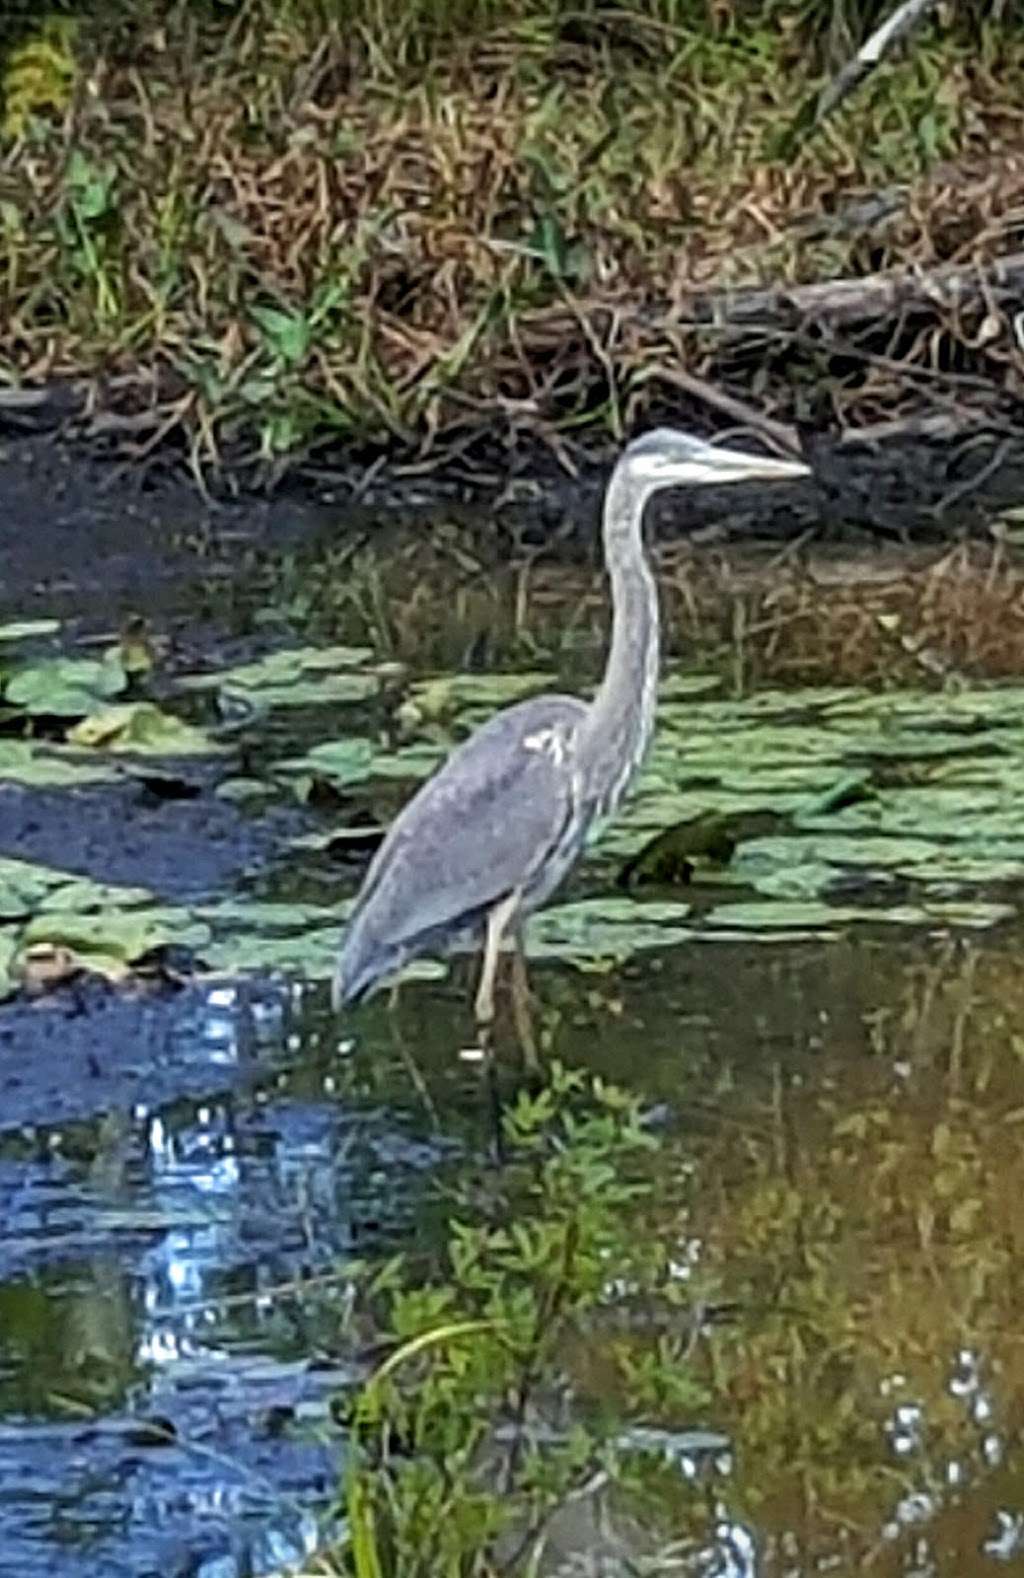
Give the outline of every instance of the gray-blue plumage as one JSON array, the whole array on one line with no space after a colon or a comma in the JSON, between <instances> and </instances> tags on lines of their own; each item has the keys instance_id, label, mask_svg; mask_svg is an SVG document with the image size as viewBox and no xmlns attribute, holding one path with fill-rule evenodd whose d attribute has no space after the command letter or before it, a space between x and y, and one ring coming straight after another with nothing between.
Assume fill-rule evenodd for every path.
<instances>
[{"instance_id":1,"label":"gray-blue plumage","mask_svg":"<svg viewBox=\"0 0 1024 1578\"><path fill-rule=\"evenodd\" d=\"M409 959L448 945L462 934L477 935L495 903L514 889L522 889L528 909L546 899L557 867L571 864L577 852L580 823L577 785L572 774L560 771L559 752L575 755L577 735L587 709L571 696L547 696L519 703L497 714L455 750L436 775L427 781L398 818L372 861L347 930L336 977L336 995L341 1002L356 1000L382 976L391 974Z\"/></svg>"},{"instance_id":2,"label":"gray-blue plumage","mask_svg":"<svg viewBox=\"0 0 1024 1578\"><path fill-rule=\"evenodd\" d=\"M519 943L523 919L553 893L578 856L595 821L613 812L642 760L654 727L659 658L658 601L641 536L644 507L651 494L666 486L805 476L807 466L719 448L669 428L644 434L624 451L610 479L604 505L603 544L613 607L612 636L604 677L592 703L557 694L529 700L500 712L459 747L402 810L369 867L348 926L337 965L333 994L336 1007L357 1000L413 957L484 937L485 953L476 1013L482 1022L490 1019L495 962L504 935Z\"/></svg>"}]
</instances>

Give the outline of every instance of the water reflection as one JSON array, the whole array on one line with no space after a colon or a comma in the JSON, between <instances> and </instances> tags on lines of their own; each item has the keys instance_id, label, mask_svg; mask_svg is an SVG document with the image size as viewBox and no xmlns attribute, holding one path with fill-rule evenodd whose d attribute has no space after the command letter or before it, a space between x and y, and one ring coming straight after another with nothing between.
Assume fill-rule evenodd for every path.
<instances>
[{"instance_id":1,"label":"water reflection","mask_svg":"<svg viewBox=\"0 0 1024 1578\"><path fill-rule=\"evenodd\" d=\"M131 1063L109 1077L107 1091L131 1102L99 1119L88 1116L96 1097L87 1080L77 1090L84 1116L59 1130L24 1127L9 1106L0 1139L0 1204L6 1229L0 1247L0 1405L8 1422L0 1432L0 1511L5 1557L23 1572L38 1564L75 1574L184 1570L205 1557L236 1563L209 1571L268 1571L312 1547L314 1507L327 1501L338 1475L337 1439L324 1429L329 1395L346 1376L321 1360L342 1328L349 1289L344 1267L353 1254L408 1232L423 1171L436 1165L446 1148L424 1137L378 1105L330 1096L337 1075L314 1049L318 1032L302 1019L302 995L281 985L183 994L163 1007L178 1029L132 1045ZM75 1069L76 1033L94 1043L106 1012L112 1059L126 1022L119 1003L97 1001L88 1020L65 1020L65 1074ZM52 1035L48 1005L25 1019L23 1047ZM150 1073L160 1089L183 1092L158 1107L136 1098ZM207 1097L190 1095L201 1065ZM67 1077L66 1109L74 1111L74 1078ZM38 1090L25 1088L30 1112Z\"/></svg>"},{"instance_id":2,"label":"water reflection","mask_svg":"<svg viewBox=\"0 0 1024 1578\"><path fill-rule=\"evenodd\" d=\"M1014 943L999 950L942 949L878 963L876 1005L850 1040L833 1032L810 1061L777 1047L760 1099L750 1078L731 1112L737 1127L701 1131L692 1219L706 1245L705 1270L738 1298L738 1318L706 1333L703 1353L720 1423L734 1438L737 1466L729 1506L750 1516L758 1532L759 1572L810 1571L829 1561L891 1573L974 1574L1019 1555L1019 1451L1024 1379L1018 1321L1021 1164L1018 1144L1021 999Z\"/></svg>"},{"instance_id":3,"label":"water reflection","mask_svg":"<svg viewBox=\"0 0 1024 1578\"><path fill-rule=\"evenodd\" d=\"M706 1326L695 1354L713 1400L705 1419L651 1421L677 1431L710 1430L716 1448L702 1458L690 1436L669 1466L652 1555L673 1549L690 1572L772 1575L868 1561L880 1573L974 1574L1021 1556L1018 1442L1022 1419L1019 1053L1024 1025L1015 949L835 944L711 949L590 979L539 971L545 1030L557 1054L642 1085L662 1117L663 1214L676 1233L678 1273L726 1312ZM323 1442L327 1397L345 1370L309 1367L309 1353L339 1354L350 1255L409 1233L423 1177L484 1132L479 1082L457 1059L459 992L427 983L406 993L402 1031L450 1137L437 1139L380 1008L367 1011L360 1050L339 1062L320 997L267 986L259 1000L218 987L164 1008L187 1023L193 1052L173 1061L185 1093L50 1130L6 1129L0 1183L6 1231L0 1246L3 1436L0 1512L6 1527L19 1527L19 1560L32 1565L56 1541L70 1551L66 1571L140 1572L141 1551L162 1564L172 1549L232 1560L297 1534L289 1491L309 1509L328 1500L339 1448ZM597 1571L608 1537L577 1521L562 1556L579 1571ZM158 1420L172 1440L138 1445L137 1420ZM576 1379L582 1396L599 1381L593 1353ZM205 1054L207 1095L188 1092Z\"/></svg>"}]
</instances>

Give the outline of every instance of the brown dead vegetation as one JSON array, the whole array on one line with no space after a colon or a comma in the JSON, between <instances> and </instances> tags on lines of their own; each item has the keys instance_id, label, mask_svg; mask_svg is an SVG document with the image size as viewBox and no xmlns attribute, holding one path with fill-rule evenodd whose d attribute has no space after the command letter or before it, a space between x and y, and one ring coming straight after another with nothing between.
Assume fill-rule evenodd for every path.
<instances>
[{"instance_id":1,"label":"brown dead vegetation","mask_svg":"<svg viewBox=\"0 0 1024 1578\"><path fill-rule=\"evenodd\" d=\"M1017 31L980 35L975 50L947 38L885 68L859 100L791 161L771 151L810 70L792 34L752 48L637 19L643 60L563 39L488 35L414 76L359 72L340 28L319 35L276 24L254 3L231 28L156 26L103 46L78 34L76 90L61 118L27 120L0 161L4 265L0 280L0 371L11 390L0 411L29 422L35 392L75 380L84 429L144 456L170 437L183 439L197 469L217 462L277 476L296 456L336 444L434 461L498 454L537 438L569 462L578 432L614 439L662 408L707 417L723 399L780 425L890 428L937 414L956 428L1007 427L1019 407L1023 361L1019 277L1000 278L998 260L1024 251L1024 41ZM790 287L867 276L883 279L862 314ZM936 291L931 274L954 265L970 288Z\"/></svg>"}]
</instances>

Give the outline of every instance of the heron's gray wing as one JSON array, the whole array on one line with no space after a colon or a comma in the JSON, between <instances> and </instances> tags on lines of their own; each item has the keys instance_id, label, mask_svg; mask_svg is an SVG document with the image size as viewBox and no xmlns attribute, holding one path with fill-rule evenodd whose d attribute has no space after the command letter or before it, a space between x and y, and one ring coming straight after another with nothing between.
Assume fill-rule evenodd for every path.
<instances>
[{"instance_id":1,"label":"heron's gray wing","mask_svg":"<svg viewBox=\"0 0 1024 1578\"><path fill-rule=\"evenodd\" d=\"M587 708L574 697L544 696L504 709L458 747L435 775L424 784L400 813L371 865L348 930L344 949L352 958L369 950L398 952L423 935L477 916L507 893L528 885L564 836L573 806L573 764L575 737Z\"/></svg>"}]
</instances>

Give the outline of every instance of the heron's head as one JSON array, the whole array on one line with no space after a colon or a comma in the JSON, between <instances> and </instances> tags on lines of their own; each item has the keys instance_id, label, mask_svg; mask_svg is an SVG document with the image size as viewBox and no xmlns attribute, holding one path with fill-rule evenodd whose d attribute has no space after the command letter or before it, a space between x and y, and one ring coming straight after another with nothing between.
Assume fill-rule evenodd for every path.
<instances>
[{"instance_id":1,"label":"heron's head","mask_svg":"<svg viewBox=\"0 0 1024 1578\"><path fill-rule=\"evenodd\" d=\"M658 428L645 433L628 445L620 463L630 479L648 493L665 487L721 484L740 481L796 479L810 474L810 467L796 460L784 460L715 445L676 429Z\"/></svg>"}]
</instances>

